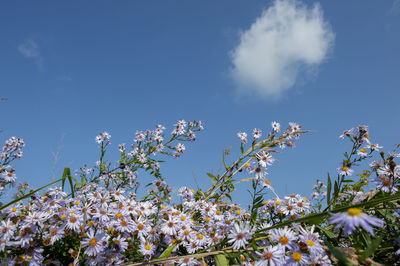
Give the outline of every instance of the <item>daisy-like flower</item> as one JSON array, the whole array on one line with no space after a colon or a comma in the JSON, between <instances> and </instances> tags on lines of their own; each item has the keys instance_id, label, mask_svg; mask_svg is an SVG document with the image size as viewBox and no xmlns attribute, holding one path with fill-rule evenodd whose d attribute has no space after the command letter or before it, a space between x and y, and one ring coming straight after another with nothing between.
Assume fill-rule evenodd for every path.
<instances>
[{"instance_id":1,"label":"daisy-like flower","mask_svg":"<svg viewBox=\"0 0 400 266\"><path fill-rule=\"evenodd\" d=\"M184 144L180 143L178 143L175 148L178 152L183 153L184 153L184 152L186 148L185 148Z\"/></svg>"},{"instance_id":2,"label":"daisy-like flower","mask_svg":"<svg viewBox=\"0 0 400 266\"><path fill-rule=\"evenodd\" d=\"M265 152L266 151L261 151L263 152L259 153L256 155L259 163L262 167L267 167L267 165L272 165L272 164L275 160L270 154Z\"/></svg>"},{"instance_id":3,"label":"daisy-like flower","mask_svg":"<svg viewBox=\"0 0 400 266\"><path fill-rule=\"evenodd\" d=\"M273 121L271 124L272 127L275 132L280 132L280 124L277 122Z\"/></svg>"},{"instance_id":4,"label":"daisy-like flower","mask_svg":"<svg viewBox=\"0 0 400 266\"><path fill-rule=\"evenodd\" d=\"M338 137L342 139L346 136L350 136L354 130L354 128L350 128L352 129L346 130Z\"/></svg>"},{"instance_id":5,"label":"daisy-like flower","mask_svg":"<svg viewBox=\"0 0 400 266\"><path fill-rule=\"evenodd\" d=\"M63 238L64 236L64 230L65 226L57 227L59 226L54 226L50 228L49 236L50 238L50 244L54 244L57 241Z\"/></svg>"},{"instance_id":6,"label":"daisy-like flower","mask_svg":"<svg viewBox=\"0 0 400 266\"><path fill-rule=\"evenodd\" d=\"M80 225L82 224L82 218L80 216L72 215L69 217L68 218L66 226L67 229L70 229L76 232L79 232Z\"/></svg>"},{"instance_id":7,"label":"daisy-like flower","mask_svg":"<svg viewBox=\"0 0 400 266\"><path fill-rule=\"evenodd\" d=\"M271 181L266 179L264 180L263 180L261 184L263 187L267 187L268 189L273 190L273 187L271 185Z\"/></svg>"},{"instance_id":8,"label":"daisy-like flower","mask_svg":"<svg viewBox=\"0 0 400 266\"><path fill-rule=\"evenodd\" d=\"M337 168L339 174L344 176L348 176L352 175L352 174L354 170L353 170L346 166L341 167Z\"/></svg>"},{"instance_id":9,"label":"daisy-like flower","mask_svg":"<svg viewBox=\"0 0 400 266\"><path fill-rule=\"evenodd\" d=\"M0 233L1 239L8 240L13 236L15 231L16 227L10 219L5 220L7 221L1 221L0 228Z\"/></svg>"},{"instance_id":10,"label":"daisy-like flower","mask_svg":"<svg viewBox=\"0 0 400 266\"><path fill-rule=\"evenodd\" d=\"M247 223L239 225L237 224L234 225L228 236L229 240L228 243L233 243L232 248L236 250L243 248L248 244L247 240L251 238L252 234L250 230L250 225Z\"/></svg>"},{"instance_id":11,"label":"daisy-like flower","mask_svg":"<svg viewBox=\"0 0 400 266\"><path fill-rule=\"evenodd\" d=\"M310 259L308 255L304 253L299 250L295 250L288 256L285 262L285 265L289 266L306 265L310 265L311 263Z\"/></svg>"},{"instance_id":12,"label":"daisy-like flower","mask_svg":"<svg viewBox=\"0 0 400 266\"><path fill-rule=\"evenodd\" d=\"M129 218L125 219L120 219L117 221L115 221L116 229L121 232L124 233L129 233L135 231L135 225L131 219Z\"/></svg>"},{"instance_id":13,"label":"daisy-like flower","mask_svg":"<svg viewBox=\"0 0 400 266\"><path fill-rule=\"evenodd\" d=\"M188 266L201 265L201 263L195 259L193 258L185 258L183 259L182 259L178 261L177 260L178 265L183 266Z\"/></svg>"},{"instance_id":14,"label":"daisy-like flower","mask_svg":"<svg viewBox=\"0 0 400 266\"><path fill-rule=\"evenodd\" d=\"M144 256L151 257L153 254L155 250L155 245L148 241L144 241L140 244L140 248L139 250Z\"/></svg>"},{"instance_id":15,"label":"daisy-like flower","mask_svg":"<svg viewBox=\"0 0 400 266\"><path fill-rule=\"evenodd\" d=\"M253 131L253 135L254 139L259 139L260 138L262 134L260 129L255 128Z\"/></svg>"},{"instance_id":16,"label":"daisy-like flower","mask_svg":"<svg viewBox=\"0 0 400 266\"><path fill-rule=\"evenodd\" d=\"M243 132L239 132L238 134L237 132L237 135L240 139L242 143L247 143L247 133Z\"/></svg>"},{"instance_id":17,"label":"daisy-like flower","mask_svg":"<svg viewBox=\"0 0 400 266\"><path fill-rule=\"evenodd\" d=\"M380 151L378 150L384 147L382 146L381 146L378 144L370 144L365 147L375 151Z\"/></svg>"},{"instance_id":18,"label":"daisy-like flower","mask_svg":"<svg viewBox=\"0 0 400 266\"><path fill-rule=\"evenodd\" d=\"M127 239L120 236L117 237L112 240L113 242L117 247L119 252L123 252L127 249L128 245L128 242L125 240Z\"/></svg>"},{"instance_id":19,"label":"daisy-like flower","mask_svg":"<svg viewBox=\"0 0 400 266\"><path fill-rule=\"evenodd\" d=\"M7 170L4 170L2 174L2 178L7 182L13 183L14 182L15 182L17 177L16 176L12 171L8 172Z\"/></svg>"},{"instance_id":20,"label":"daisy-like flower","mask_svg":"<svg viewBox=\"0 0 400 266\"><path fill-rule=\"evenodd\" d=\"M170 216L169 217L168 221L165 222L162 227L161 230L164 234L171 235L176 235L177 231L179 230L180 225L178 221Z\"/></svg>"},{"instance_id":21,"label":"daisy-like flower","mask_svg":"<svg viewBox=\"0 0 400 266\"><path fill-rule=\"evenodd\" d=\"M382 227L384 223L382 220L373 216L368 216L367 214L363 213L361 209L357 208L349 208L346 212L335 214L329 219L329 223L333 224L338 223L335 229L339 229L344 224L344 232L346 236L353 233L356 227L361 227L374 236L374 232L372 226Z\"/></svg>"},{"instance_id":22,"label":"daisy-like flower","mask_svg":"<svg viewBox=\"0 0 400 266\"><path fill-rule=\"evenodd\" d=\"M99 233L95 234L94 230L90 230L87 235L87 238L83 239L82 243L82 247L87 247L87 248L84 253L88 255L89 256L96 256L101 253L104 249L102 243L106 238L107 240L107 235L103 233Z\"/></svg>"},{"instance_id":23,"label":"daisy-like flower","mask_svg":"<svg viewBox=\"0 0 400 266\"><path fill-rule=\"evenodd\" d=\"M255 179L258 180L264 179L265 175L267 174L264 169L263 169L259 166L257 167L255 167L252 172L255 174Z\"/></svg>"},{"instance_id":24,"label":"daisy-like flower","mask_svg":"<svg viewBox=\"0 0 400 266\"><path fill-rule=\"evenodd\" d=\"M266 246L268 247L264 248L262 252L256 252L257 256L259 256L260 260L255 263L256 266L268 266L268 265L272 266L276 265L280 265L283 263L283 259L285 254L284 250L281 247L277 246Z\"/></svg>"},{"instance_id":25,"label":"daisy-like flower","mask_svg":"<svg viewBox=\"0 0 400 266\"><path fill-rule=\"evenodd\" d=\"M398 190L396 186L393 186L392 179L388 177L383 176L381 177L377 177L375 180L375 181L377 184L377 189L380 189L385 192L390 193L388 192L395 193L398 191Z\"/></svg>"},{"instance_id":26,"label":"daisy-like flower","mask_svg":"<svg viewBox=\"0 0 400 266\"><path fill-rule=\"evenodd\" d=\"M361 149L357 151L357 154L361 156L362 157L367 157L368 155L367 150L363 148L361 148Z\"/></svg>"},{"instance_id":27,"label":"daisy-like flower","mask_svg":"<svg viewBox=\"0 0 400 266\"><path fill-rule=\"evenodd\" d=\"M272 241L277 242L278 242L278 246L282 247L286 247L290 249L294 243L294 242L297 238L292 230L286 226L284 228L280 228L271 230L270 234L271 238Z\"/></svg>"}]
</instances>

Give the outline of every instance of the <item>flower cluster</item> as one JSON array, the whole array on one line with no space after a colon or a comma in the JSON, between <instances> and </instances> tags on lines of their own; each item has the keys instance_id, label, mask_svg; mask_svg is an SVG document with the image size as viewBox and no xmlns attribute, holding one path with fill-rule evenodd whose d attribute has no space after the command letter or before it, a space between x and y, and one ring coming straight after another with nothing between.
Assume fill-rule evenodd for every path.
<instances>
[{"instance_id":1,"label":"flower cluster","mask_svg":"<svg viewBox=\"0 0 400 266\"><path fill-rule=\"evenodd\" d=\"M356 256L361 263L368 257L382 261L382 257L393 265L400 251L392 248L399 242L400 220L399 196L400 168L395 161L400 156L395 150L388 154L380 152L380 159L370 163L371 171L367 170L352 178L363 161L371 157L383 147L371 143L368 127L362 126L346 131L340 136L349 138L353 145L351 152L346 154L334 180L329 175L327 182L317 181L312 198L317 201L315 205L307 198L297 194L280 197L267 176L267 169L276 162L272 155L278 148L295 147L295 142L303 132L299 124L291 122L287 129L281 131L281 125L275 121L271 123L271 130L265 134L258 128L254 129L249 141L247 132L239 132L241 152L239 158L230 165L226 164L225 157L231 152L227 149L223 155L224 173L208 174L213 184L208 190L194 190L183 186L178 190L179 201L173 199L172 189L161 176L159 155L179 158L186 150L185 141L195 141L197 132L203 129L202 122L179 120L173 127L170 138L165 137L165 127L158 124L154 130L137 131L132 143L117 145L121 156L116 165L106 160L107 147L111 144L111 135L106 132L100 133L95 139L100 147L100 158L92 168L85 166L80 169L81 183L72 177L68 168L64 170L61 187L51 187L40 194L25 184L18 185L18 199L0 206L0 264L51 265L112 265L126 263L174 263L180 265L200 265L206 263L213 265L222 258L232 264L251 265L332 265L332 261L343 262L345 256L336 247L357 247ZM22 156L23 139L13 138L7 140L2 152L0 170L1 184L14 184L16 180L15 171L9 164L12 160ZM234 175L245 176L238 183L252 181L251 204L245 209L234 203L231 194L238 182ZM151 175L154 180L147 184L147 194L141 195L139 177L143 172ZM376 185L374 190L367 192L370 177L373 172L376 176L373 180ZM71 184L71 190L67 192L63 188L67 179ZM377 231L382 237L374 237ZM381 243L384 236L387 241Z\"/></svg>"},{"instance_id":2,"label":"flower cluster","mask_svg":"<svg viewBox=\"0 0 400 266\"><path fill-rule=\"evenodd\" d=\"M13 160L21 158L23 154L22 149L25 145L24 139L20 138L12 137L6 140L0 153L0 192L1 194L7 185L14 185L17 178L15 174L15 170L10 164Z\"/></svg>"}]
</instances>

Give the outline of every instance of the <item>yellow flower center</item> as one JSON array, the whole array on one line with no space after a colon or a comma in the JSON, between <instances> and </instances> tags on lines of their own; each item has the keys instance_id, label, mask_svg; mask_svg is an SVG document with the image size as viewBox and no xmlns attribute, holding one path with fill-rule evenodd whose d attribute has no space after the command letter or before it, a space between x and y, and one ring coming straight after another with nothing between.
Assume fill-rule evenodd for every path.
<instances>
[{"instance_id":1,"label":"yellow flower center","mask_svg":"<svg viewBox=\"0 0 400 266\"><path fill-rule=\"evenodd\" d=\"M186 219L186 217L185 216L181 216L180 219L181 221L185 221Z\"/></svg>"},{"instance_id":2,"label":"yellow flower center","mask_svg":"<svg viewBox=\"0 0 400 266\"><path fill-rule=\"evenodd\" d=\"M60 218L63 220L68 216L64 214L62 214Z\"/></svg>"},{"instance_id":3,"label":"yellow flower center","mask_svg":"<svg viewBox=\"0 0 400 266\"><path fill-rule=\"evenodd\" d=\"M210 222L211 218L210 217L206 217L205 221L208 222Z\"/></svg>"},{"instance_id":4,"label":"yellow flower center","mask_svg":"<svg viewBox=\"0 0 400 266\"><path fill-rule=\"evenodd\" d=\"M165 209L167 207L163 205L162 204L161 209Z\"/></svg>"},{"instance_id":5,"label":"yellow flower center","mask_svg":"<svg viewBox=\"0 0 400 266\"><path fill-rule=\"evenodd\" d=\"M311 240L306 240L307 244L311 247L314 246L314 242Z\"/></svg>"},{"instance_id":6,"label":"yellow flower center","mask_svg":"<svg viewBox=\"0 0 400 266\"><path fill-rule=\"evenodd\" d=\"M17 211L17 207L16 209L15 207L11 209L12 212L16 212Z\"/></svg>"},{"instance_id":7,"label":"yellow flower center","mask_svg":"<svg viewBox=\"0 0 400 266\"><path fill-rule=\"evenodd\" d=\"M279 242L283 245L285 245L289 243L289 241L287 237L283 236L282 235L279 239Z\"/></svg>"},{"instance_id":8,"label":"yellow flower center","mask_svg":"<svg viewBox=\"0 0 400 266\"><path fill-rule=\"evenodd\" d=\"M361 209L357 208L349 208L348 211L348 215L353 216L361 216L362 212Z\"/></svg>"},{"instance_id":9,"label":"yellow flower center","mask_svg":"<svg viewBox=\"0 0 400 266\"><path fill-rule=\"evenodd\" d=\"M201 240L205 237L201 234L198 234L197 237L200 241Z\"/></svg>"},{"instance_id":10,"label":"yellow flower center","mask_svg":"<svg viewBox=\"0 0 400 266\"><path fill-rule=\"evenodd\" d=\"M367 134L366 134L363 136L367 139L369 139L371 137Z\"/></svg>"},{"instance_id":11,"label":"yellow flower center","mask_svg":"<svg viewBox=\"0 0 400 266\"><path fill-rule=\"evenodd\" d=\"M151 246L147 244L145 246L146 251L147 250L151 250Z\"/></svg>"},{"instance_id":12,"label":"yellow flower center","mask_svg":"<svg viewBox=\"0 0 400 266\"><path fill-rule=\"evenodd\" d=\"M98 241L94 238L91 238L89 241L89 246L93 247L96 246L97 242Z\"/></svg>"},{"instance_id":13,"label":"yellow flower center","mask_svg":"<svg viewBox=\"0 0 400 266\"><path fill-rule=\"evenodd\" d=\"M221 213L218 209L216 212L217 215L221 215Z\"/></svg>"},{"instance_id":14,"label":"yellow flower center","mask_svg":"<svg viewBox=\"0 0 400 266\"><path fill-rule=\"evenodd\" d=\"M262 203L265 205L266 205L270 202L267 200Z\"/></svg>"},{"instance_id":15,"label":"yellow flower center","mask_svg":"<svg viewBox=\"0 0 400 266\"><path fill-rule=\"evenodd\" d=\"M271 185L271 182L269 180L265 180L264 183L268 185Z\"/></svg>"},{"instance_id":16,"label":"yellow flower center","mask_svg":"<svg viewBox=\"0 0 400 266\"><path fill-rule=\"evenodd\" d=\"M119 212L116 214L116 218L118 218L118 219L124 216L123 215L121 212Z\"/></svg>"},{"instance_id":17,"label":"yellow flower center","mask_svg":"<svg viewBox=\"0 0 400 266\"><path fill-rule=\"evenodd\" d=\"M246 168L250 167L250 163L246 162L244 165L245 169Z\"/></svg>"},{"instance_id":18,"label":"yellow flower center","mask_svg":"<svg viewBox=\"0 0 400 266\"><path fill-rule=\"evenodd\" d=\"M239 209L237 212L236 210L236 215L240 215L241 213L241 211Z\"/></svg>"},{"instance_id":19,"label":"yellow flower center","mask_svg":"<svg viewBox=\"0 0 400 266\"><path fill-rule=\"evenodd\" d=\"M280 201L276 201L276 205L280 205L282 203Z\"/></svg>"},{"instance_id":20,"label":"yellow flower center","mask_svg":"<svg viewBox=\"0 0 400 266\"><path fill-rule=\"evenodd\" d=\"M145 227L141 224L138 224L138 228L139 230L143 230L144 228Z\"/></svg>"},{"instance_id":21,"label":"yellow flower center","mask_svg":"<svg viewBox=\"0 0 400 266\"><path fill-rule=\"evenodd\" d=\"M365 153L366 153L366 151L363 147L362 149L361 147L360 152Z\"/></svg>"},{"instance_id":22,"label":"yellow flower center","mask_svg":"<svg viewBox=\"0 0 400 266\"><path fill-rule=\"evenodd\" d=\"M75 201L75 205L79 205L81 203L79 201Z\"/></svg>"},{"instance_id":23,"label":"yellow flower center","mask_svg":"<svg viewBox=\"0 0 400 266\"><path fill-rule=\"evenodd\" d=\"M343 166L342 168L342 172L343 171L347 172L349 169L347 166Z\"/></svg>"},{"instance_id":24,"label":"yellow flower center","mask_svg":"<svg viewBox=\"0 0 400 266\"><path fill-rule=\"evenodd\" d=\"M297 262L301 261L302 257L301 253L297 252L294 252L292 255L293 260Z\"/></svg>"}]
</instances>

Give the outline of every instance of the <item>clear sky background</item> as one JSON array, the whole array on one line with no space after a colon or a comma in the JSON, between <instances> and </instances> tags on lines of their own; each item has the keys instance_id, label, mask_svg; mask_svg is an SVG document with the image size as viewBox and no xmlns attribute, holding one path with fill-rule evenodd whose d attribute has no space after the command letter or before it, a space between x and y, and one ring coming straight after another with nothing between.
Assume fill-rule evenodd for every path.
<instances>
[{"instance_id":1,"label":"clear sky background","mask_svg":"<svg viewBox=\"0 0 400 266\"><path fill-rule=\"evenodd\" d=\"M177 119L202 120L206 126L196 142L187 145L187 153L178 160L170 159L162 167L162 172L172 187L184 185L195 187L194 175L202 189L211 185L205 173L218 170L223 149L233 143L232 161L239 152L238 130L250 132L256 127L268 131L272 121L279 121L284 128L292 120L313 131L300 139L295 149L287 149L277 156L277 161L269 170L269 177L279 194L298 193L309 196L316 178L325 179L328 171L335 173L345 150L350 144L337 138L343 130L361 124L370 125L371 139L390 151L400 141L399 106L400 89L400 1L280 1L238 0L202 1L5 1L0 4L0 96L9 99L0 103L1 116L0 123L2 141L13 135L24 138L26 143L23 160L14 163L19 181L26 181L37 187L51 181L55 153L61 137L65 133L55 174L60 178L64 167L78 168L87 163L90 167L98 158L98 150L94 138L100 131L108 131L112 136L110 161L118 160L117 143L132 143L136 130L152 129L158 123L164 124L169 132ZM235 197L244 204L246 185L242 185Z\"/></svg>"}]
</instances>

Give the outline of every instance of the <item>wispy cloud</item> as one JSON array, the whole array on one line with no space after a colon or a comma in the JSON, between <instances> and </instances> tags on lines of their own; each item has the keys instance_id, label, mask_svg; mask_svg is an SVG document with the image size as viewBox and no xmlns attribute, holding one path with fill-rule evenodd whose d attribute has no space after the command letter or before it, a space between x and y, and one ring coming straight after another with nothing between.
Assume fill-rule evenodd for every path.
<instances>
[{"instance_id":1,"label":"wispy cloud","mask_svg":"<svg viewBox=\"0 0 400 266\"><path fill-rule=\"evenodd\" d=\"M40 53L40 50L38 45L34 40L30 39L29 39L22 43L17 47L17 48L21 55L25 56L24 57L32 59L35 63L40 69L43 67L43 59Z\"/></svg>"},{"instance_id":2,"label":"wispy cloud","mask_svg":"<svg viewBox=\"0 0 400 266\"><path fill-rule=\"evenodd\" d=\"M279 99L283 93L294 85L299 74L309 74L311 69L315 69L323 62L334 42L334 35L329 25L324 19L320 5L316 4L310 9L299 1L291 0L276 0L269 8L264 11L248 29L240 34L240 43L231 53L232 64L231 75L237 86L237 92L241 95L255 94L260 97L267 99Z\"/></svg>"},{"instance_id":3,"label":"wispy cloud","mask_svg":"<svg viewBox=\"0 0 400 266\"><path fill-rule=\"evenodd\" d=\"M390 12L393 15L400 15L400 0L394 0L392 4L392 6Z\"/></svg>"}]
</instances>

